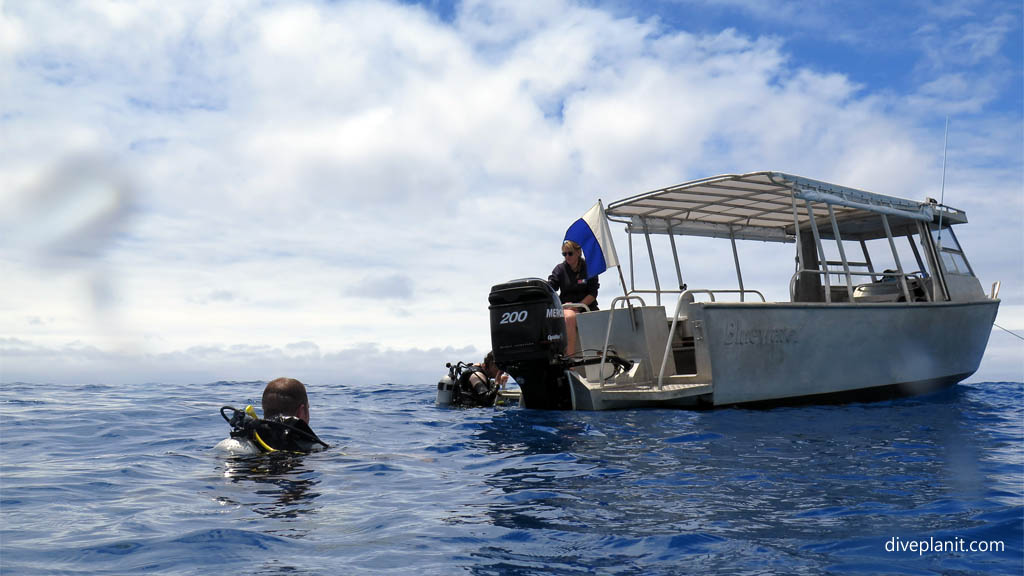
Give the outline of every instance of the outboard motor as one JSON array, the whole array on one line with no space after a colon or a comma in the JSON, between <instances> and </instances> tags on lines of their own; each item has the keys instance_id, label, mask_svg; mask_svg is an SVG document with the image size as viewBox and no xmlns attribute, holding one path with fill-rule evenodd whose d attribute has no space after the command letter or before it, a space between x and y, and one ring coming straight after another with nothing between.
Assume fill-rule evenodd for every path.
<instances>
[{"instance_id":1,"label":"outboard motor","mask_svg":"<svg viewBox=\"0 0 1024 576\"><path fill-rule=\"evenodd\" d=\"M558 296L545 280L536 277L512 281L492 287L489 297L490 320L492 348L497 366L512 376L519 385L522 392L522 407L538 409L572 409L571 393L566 375L569 363L565 355L567 340L562 304Z\"/></svg>"}]
</instances>

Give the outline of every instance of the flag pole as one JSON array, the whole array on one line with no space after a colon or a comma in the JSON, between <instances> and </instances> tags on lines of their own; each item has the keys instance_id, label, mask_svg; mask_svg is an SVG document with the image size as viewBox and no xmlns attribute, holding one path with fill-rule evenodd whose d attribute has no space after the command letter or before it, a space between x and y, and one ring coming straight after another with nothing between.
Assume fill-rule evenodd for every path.
<instances>
[{"instance_id":1,"label":"flag pole","mask_svg":"<svg viewBox=\"0 0 1024 576\"><path fill-rule=\"evenodd\" d=\"M632 302L629 296L621 266L618 262L618 258L616 253L616 266L624 297L626 301L634 331L638 330L638 323L633 310ZM601 211L601 213L605 220L606 225L608 221L608 218L604 210L603 203L599 197L598 201ZM608 228L610 234L610 225ZM612 308L612 314L614 311Z\"/></svg>"}]
</instances>

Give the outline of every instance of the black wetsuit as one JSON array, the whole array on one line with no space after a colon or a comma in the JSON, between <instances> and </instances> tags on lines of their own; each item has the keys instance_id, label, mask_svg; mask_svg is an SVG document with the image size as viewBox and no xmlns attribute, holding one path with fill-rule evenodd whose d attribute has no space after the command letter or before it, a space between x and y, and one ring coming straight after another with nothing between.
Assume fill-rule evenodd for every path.
<instances>
[{"instance_id":1,"label":"black wetsuit","mask_svg":"<svg viewBox=\"0 0 1024 576\"><path fill-rule=\"evenodd\" d=\"M554 268L548 279L549 285L559 293L560 298L563 303L581 303L587 295L594 296L594 301L588 306L591 311L598 310L597 297L599 286L598 276L587 279L586 262L581 259L578 272L573 272L569 265L563 261Z\"/></svg>"}]
</instances>

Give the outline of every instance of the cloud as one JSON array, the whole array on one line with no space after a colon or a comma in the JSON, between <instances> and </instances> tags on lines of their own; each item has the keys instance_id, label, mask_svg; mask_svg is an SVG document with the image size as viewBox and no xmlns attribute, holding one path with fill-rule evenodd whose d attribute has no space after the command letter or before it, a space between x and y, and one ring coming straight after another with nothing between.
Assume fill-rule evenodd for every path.
<instances>
[{"instance_id":1,"label":"cloud","mask_svg":"<svg viewBox=\"0 0 1024 576\"><path fill-rule=\"evenodd\" d=\"M322 352L316 343L298 342L281 347L241 345L221 346L198 346L153 354L128 351L105 350L80 342L52 347L21 339L0 338L0 360L4 367L0 382L28 381L38 383L108 384L121 385L152 381L175 385L223 380L269 380L282 375L297 378L307 383L369 385L388 383L415 383L430 387L445 372L444 363L448 361L479 361L485 353L472 347L455 348L449 347L394 349L367 342L357 347ZM50 366L44 377L40 375L40 365Z\"/></svg>"},{"instance_id":2,"label":"cloud","mask_svg":"<svg viewBox=\"0 0 1024 576\"><path fill-rule=\"evenodd\" d=\"M221 289L215 289L201 296L191 297L187 297L187 301L204 305L211 304L237 302L245 299L234 291Z\"/></svg>"},{"instance_id":3,"label":"cloud","mask_svg":"<svg viewBox=\"0 0 1024 576\"><path fill-rule=\"evenodd\" d=\"M411 300L414 295L412 279L402 274L390 274L381 276L371 276L364 278L356 284L345 289L344 293L349 296L372 299L390 299Z\"/></svg>"}]
</instances>

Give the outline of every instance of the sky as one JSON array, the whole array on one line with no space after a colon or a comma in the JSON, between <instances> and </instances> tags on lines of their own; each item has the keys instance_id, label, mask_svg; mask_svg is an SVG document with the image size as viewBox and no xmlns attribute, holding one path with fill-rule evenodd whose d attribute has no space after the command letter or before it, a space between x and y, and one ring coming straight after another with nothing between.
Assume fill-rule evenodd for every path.
<instances>
[{"instance_id":1,"label":"sky","mask_svg":"<svg viewBox=\"0 0 1024 576\"><path fill-rule=\"evenodd\" d=\"M1024 334L1024 52L1021 2L989 0L831 2L774 0L546 1L122 1L0 2L0 382L127 384L265 380L288 375L312 384L433 384L448 361L481 359L490 346L487 307L489 287L518 277L546 277L559 261L564 230L594 204L715 174L776 170L910 199L939 198L969 214L957 235L986 291L1001 281L999 326ZM782 299L793 267L791 248L740 242L745 285ZM680 243L681 261L689 287L735 288L730 248ZM1024 380L1023 341L996 327L981 368L969 381ZM602 302L623 292L614 271L602 276ZM616 227L620 258L628 260L626 236Z\"/></svg>"}]
</instances>

